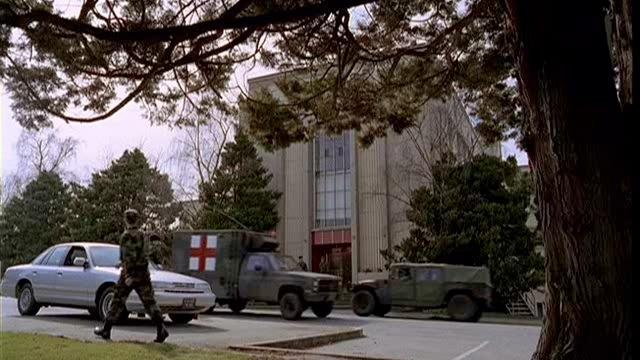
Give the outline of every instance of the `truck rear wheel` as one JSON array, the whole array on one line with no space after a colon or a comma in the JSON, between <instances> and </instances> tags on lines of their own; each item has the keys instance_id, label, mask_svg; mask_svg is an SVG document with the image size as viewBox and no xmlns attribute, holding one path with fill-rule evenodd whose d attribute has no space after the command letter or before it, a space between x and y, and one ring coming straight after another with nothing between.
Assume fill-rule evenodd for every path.
<instances>
[{"instance_id":1,"label":"truck rear wheel","mask_svg":"<svg viewBox=\"0 0 640 360\"><path fill-rule=\"evenodd\" d=\"M323 302L321 303L315 303L311 305L311 309L314 314L319 318L324 318L328 316L332 311L334 306L333 302Z\"/></svg>"},{"instance_id":2,"label":"truck rear wheel","mask_svg":"<svg viewBox=\"0 0 640 360\"><path fill-rule=\"evenodd\" d=\"M376 299L374 295L371 291L364 289L356 291L352 298L352 308L355 314L359 316L370 316L375 311L377 303Z\"/></svg>"},{"instance_id":3,"label":"truck rear wheel","mask_svg":"<svg viewBox=\"0 0 640 360\"><path fill-rule=\"evenodd\" d=\"M298 320L301 316L305 309L302 300L298 294L289 292L289 293L284 294L280 300L280 307L281 313L283 318L289 320Z\"/></svg>"},{"instance_id":4,"label":"truck rear wheel","mask_svg":"<svg viewBox=\"0 0 640 360\"><path fill-rule=\"evenodd\" d=\"M447 307L447 311L451 318L457 321L476 321L480 318L481 314L481 310L477 302L468 295L464 294L456 294L451 297L448 302Z\"/></svg>"},{"instance_id":5,"label":"truck rear wheel","mask_svg":"<svg viewBox=\"0 0 640 360\"><path fill-rule=\"evenodd\" d=\"M243 310L245 309L247 302L243 300L237 300L233 301L230 301L228 305L231 310L234 314L238 314Z\"/></svg>"}]
</instances>

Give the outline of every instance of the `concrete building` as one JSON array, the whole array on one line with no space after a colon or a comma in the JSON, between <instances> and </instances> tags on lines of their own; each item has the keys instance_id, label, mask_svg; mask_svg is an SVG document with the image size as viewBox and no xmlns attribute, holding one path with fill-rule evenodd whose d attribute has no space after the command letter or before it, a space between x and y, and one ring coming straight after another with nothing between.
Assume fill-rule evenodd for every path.
<instances>
[{"instance_id":1,"label":"concrete building","mask_svg":"<svg viewBox=\"0 0 640 360\"><path fill-rule=\"evenodd\" d=\"M421 115L421 122L401 135L391 132L385 138L377 139L368 149L357 145L357 134L351 131L336 137L320 135L311 143L296 143L283 150L272 152L261 151L265 165L274 176L271 186L282 193L278 208L281 220L275 231L283 252L296 258L301 255L314 271L330 272L342 276L345 281L384 276L384 261L379 252L398 243L409 234L411 226L405 215L411 190L430 183L430 167L444 151L450 151L461 157L481 152L500 156L500 145L486 146L482 144L459 100L454 97L445 102L439 100L427 103ZM280 73L249 79L249 91L266 88L275 96L283 97L275 83Z\"/></svg>"}]
</instances>

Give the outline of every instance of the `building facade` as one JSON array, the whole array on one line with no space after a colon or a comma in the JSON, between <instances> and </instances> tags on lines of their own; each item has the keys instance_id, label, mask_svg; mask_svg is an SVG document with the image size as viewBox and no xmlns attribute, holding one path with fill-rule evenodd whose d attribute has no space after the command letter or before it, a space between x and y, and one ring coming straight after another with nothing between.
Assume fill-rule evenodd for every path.
<instances>
[{"instance_id":1,"label":"building facade","mask_svg":"<svg viewBox=\"0 0 640 360\"><path fill-rule=\"evenodd\" d=\"M264 163L273 175L271 186L283 194L278 205L280 220L275 234L284 253L295 258L301 255L314 271L328 272L342 276L346 283L360 279L386 276L384 260L379 251L389 248L408 236L411 224L405 217L411 190L430 184L430 167L443 152L451 152L461 157L482 152L500 156L500 145L486 146L482 144L463 107L456 97L447 101L431 101L425 105L418 124L400 134L390 132L386 137L378 139L368 148L357 145L357 134L350 130L339 136L318 135L311 143L296 143L285 149L272 152L260 151ZM282 96L274 82L280 74L275 74L249 79L249 91L267 88L275 96Z\"/></svg>"}]
</instances>

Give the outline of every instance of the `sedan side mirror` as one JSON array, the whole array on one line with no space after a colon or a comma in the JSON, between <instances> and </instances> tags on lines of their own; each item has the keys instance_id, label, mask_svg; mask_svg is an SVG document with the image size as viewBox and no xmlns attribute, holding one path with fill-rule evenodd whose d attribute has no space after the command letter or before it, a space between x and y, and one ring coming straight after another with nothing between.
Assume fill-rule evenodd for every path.
<instances>
[{"instance_id":1,"label":"sedan side mirror","mask_svg":"<svg viewBox=\"0 0 640 360\"><path fill-rule=\"evenodd\" d=\"M76 257L75 259L74 257L73 265L76 266L81 266L85 268L85 269L88 268L89 264L86 258L82 257Z\"/></svg>"}]
</instances>

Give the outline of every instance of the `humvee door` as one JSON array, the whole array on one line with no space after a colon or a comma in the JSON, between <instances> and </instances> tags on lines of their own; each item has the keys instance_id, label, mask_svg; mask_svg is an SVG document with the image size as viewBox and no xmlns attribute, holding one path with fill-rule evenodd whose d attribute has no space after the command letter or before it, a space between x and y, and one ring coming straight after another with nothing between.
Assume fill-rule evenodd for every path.
<instances>
[{"instance_id":1,"label":"humvee door","mask_svg":"<svg viewBox=\"0 0 640 360\"><path fill-rule=\"evenodd\" d=\"M389 283L392 302L395 305L409 305L415 302L415 278L414 269L410 267L397 266L391 269Z\"/></svg>"},{"instance_id":2,"label":"humvee door","mask_svg":"<svg viewBox=\"0 0 640 360\"><path fill-rule=\"evenodd\" d=\"M416 299L417 305L429 307L430 306L438 306L442 304L444 296L443 291L444 291L443 280L443 270L440 268L434 268L424 267L415 269L416 277Z\"/></svg>"}]
</instances>

